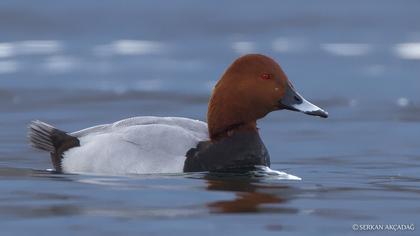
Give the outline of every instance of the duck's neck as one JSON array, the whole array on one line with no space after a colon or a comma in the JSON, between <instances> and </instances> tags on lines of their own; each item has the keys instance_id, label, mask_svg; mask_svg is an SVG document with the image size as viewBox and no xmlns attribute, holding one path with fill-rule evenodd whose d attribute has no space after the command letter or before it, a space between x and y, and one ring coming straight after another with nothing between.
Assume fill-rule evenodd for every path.
<instances>
[{"instance_id":1,"label":"duck's neck","mask_svg":"<svg viewBox=\"0 0 420 236\"><path fill-rule=\"evenodd\" d=\"M225 138L226 138L230 137L239 132L254 132L258 133L258 129L256 126L256 122L255 120L250 122L245 122L233 123L225 122L224 126L217 127L217 129L212 130L209 125L209 132L211 140L211 141L216 142Z\"/></svg>"},{"instance_id":2,"label":"duck's neck","mask_svg":"<svg viewBox=\"0 0 420 236\"><path fill-rule=\"evenodd\" d=\"M242 131L248 131L257 132L256 121L257 119L255 110L250 109L250 106L245 103L234 94L224 92L223 85L218 84L213 92L209 102L207 117L209 135L212 142L214 142Z\"/></svg>"}]
</instances>

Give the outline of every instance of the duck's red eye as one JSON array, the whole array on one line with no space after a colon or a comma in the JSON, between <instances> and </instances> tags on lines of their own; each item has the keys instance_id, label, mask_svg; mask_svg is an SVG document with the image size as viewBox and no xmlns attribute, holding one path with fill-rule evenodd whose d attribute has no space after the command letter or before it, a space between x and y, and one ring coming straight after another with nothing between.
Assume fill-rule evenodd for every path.
<instances>
[{"instance_id":1,"label":"duck's red eye","mask_svg":"<svg viewBox=\"0 0 420 236\"><path fill-rule=\"evenodd\" d=\"M261 75L260 78L264 80L268 80L272 79L273 76L271 74L265 73Z\"/></svg>"}]
</instances>

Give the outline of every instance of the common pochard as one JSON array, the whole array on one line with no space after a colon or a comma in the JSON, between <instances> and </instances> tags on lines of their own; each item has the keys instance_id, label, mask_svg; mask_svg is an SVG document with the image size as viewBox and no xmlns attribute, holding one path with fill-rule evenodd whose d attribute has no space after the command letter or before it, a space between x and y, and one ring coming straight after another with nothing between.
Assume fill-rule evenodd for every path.
<instances>
[{"instance_id":1,"label":"common pochard","mask_svg":"<svg viewBox=\"0 0 420 236\"><path fill-rule=\"evenodd\" d=\"M176 117L156 117L150 116L129 118L110 124L99 125L71 133L67 133L41 121L33 121L29 126L29 137L31 145L38 149L50 152L52 162L56 171L71 173L129 174L144 173L171 173L204 171L231 172L252 170L256 166L270 166L270 158L267 150L260 138L257 127L257 120L262 118L272 111L285 110L299 111L307 114L326 118L328 113L304 99L294 88L279 65L272 58L258 54L249 54L238 58L229 66L215 86L208 105L207 123L192 119Z\"/></svg>"}]
</instances>

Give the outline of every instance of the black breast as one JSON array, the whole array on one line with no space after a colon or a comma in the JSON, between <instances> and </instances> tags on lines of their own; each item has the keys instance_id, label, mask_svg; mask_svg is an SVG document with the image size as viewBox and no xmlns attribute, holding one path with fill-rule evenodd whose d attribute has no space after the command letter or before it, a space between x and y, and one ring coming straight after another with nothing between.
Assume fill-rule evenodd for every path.
<instances>
[{"instance_id":1,"label":"black breast","mask_svg":"<svg viewBox=\"0 0 420 236\"><path fill-rule=\"evenodd\" d=\"M270 166L270 158L267 150L257 132L238 132L231 136L217 142L213 143L209 141L204 141L199 143L196 148L191 148L187 153L183 171L185 172L214 171L215 172L241 172L253 170L255 165Z\"/></svg>"}]
</instances>

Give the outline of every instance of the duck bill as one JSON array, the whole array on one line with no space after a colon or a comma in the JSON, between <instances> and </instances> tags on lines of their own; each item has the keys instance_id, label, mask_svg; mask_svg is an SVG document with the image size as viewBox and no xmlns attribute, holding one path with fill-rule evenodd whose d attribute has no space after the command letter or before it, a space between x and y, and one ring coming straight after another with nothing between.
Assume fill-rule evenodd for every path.
<instances>
[{"instance_id":1,"label":"duck bill","mask_svg":"<svg viewBox=\"0 0 420 236\"><path fill-rule=\"evenodd\" d=\"M305 99L294 89L293 85L289 82L286 88L285 93L283 97L279 102L279 109L284 109L288 110L301 112L308 115L318 116L320 117L327 118L328 116L328 112L309 102Z\"/></svg>"}]
</instances>

